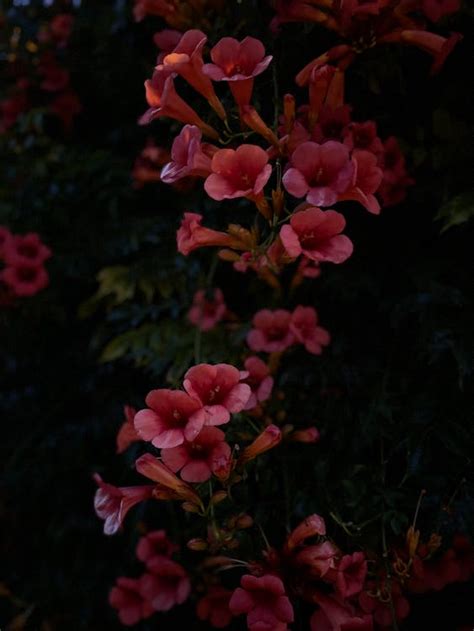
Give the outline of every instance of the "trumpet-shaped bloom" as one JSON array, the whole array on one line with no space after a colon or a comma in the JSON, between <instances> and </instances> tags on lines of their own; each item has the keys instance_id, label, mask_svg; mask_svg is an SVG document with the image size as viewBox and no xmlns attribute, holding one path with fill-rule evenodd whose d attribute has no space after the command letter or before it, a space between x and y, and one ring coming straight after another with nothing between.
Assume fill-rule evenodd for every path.
<instances>
[{"instance_id":1,"label":"trumpet-shaped bloom","mask_svg":"<svg viewBox=\"0 0 474 631\"><path fill-rule=\"evenodd\" d=\"M338 198L341 200L354 200L359 202L371 213L376 214L380 214L380 205L374 194L380 187L383 177L383 171L377 166L378 160L376 156L371 152L363 150L353 150L352 157L355 167L353 185L344 193Z\"/></svg>"},{"instance_id":2,"label":"trumpet-shaped bloom","mask_svg":"<svg viewBox=\"0 0 474 631\"><path fill-rule=\"evenodd\" d=\"M157 556L171 557L174 552L178 550L178 546L169 540L165 530L158 530L150 532L139 539L136 549L136 555L139 560L145 563Z\"/></svg>"},{"instance_id":3,"label":"trumpet-shaped bloom","mask_svg":"<svg viewBox=\"0 0 474 631\"><path fill-rule=\"evenodd\" d=\"M241 587L236 589L231 597L229 605L231 612L235 615L247 614L247 626L250 631L286 631L288 623L294 622L294 614L292 605L286 594L283 582L276 576L268 574L260 577L249 575L242 576Z\"/></svg>"},{"instance_id":4,"label":"trumpet-shaped bloom","mask_svg":"<svg viewBox=\"0 0 474 631\"><path fill-rule=\"evenodd\" d=\"M342 263L350 257L353 251L353 244L346 235L341 235L346 223L343 215L333 210L323 211L319 208L311 207L293 214L289 224L282 227L280 234L281 241L289 255L294 258L302 254L312 260L322 262Z\"/></svg>"},{"instance_id":5,"label":"trumpet-shaped bloom","mask_svg":"<svg viewBox=\"0 0 474 631\"><path fill-rule=\"evenodd\" d=\"M171 184L187 176L195 176L206 177L211 171L211 159L203 152L201 144L202 134L198 127L191 125L185 125L173 142L171 153L171 161L164 166L161 172L161 180L167 184Z\"/></svg>"},{"instance_id":6,"label":"trumpet-shaped bloom","mask_svg":"<svg viewBox=\"0 0 474 631\"><path fill-rule=\"evenodd\" d=\"M104 533L107 535L115 534L119 529L128 511L136 504L151 497L153 486L116 487L103 481L100 475L94 474L94 479L99 488L96 492L94 500L94 506L97 516L105 521L104 526Z\"/></svg>"},{"instance_id":7,"label":"trumpet-shaped bloom","mask_svg":"<svg viewBox=\"0 0 474 631\"><path fill-rule=\"evenodd\" d=\"M229 625L233 617L229 607L229 602L233 592L220 586L211 586L206 594L197 602L196 613L198 618L203 621L208 621L213 628L224 628Z\"/></svg>"},{"instance_id":8,"label":"trumpet-shaped bloom","mask_svg":"<svg viewBox=\"0 0 474 631\"><path fill-rule=\"evenodd\" d=\"M290 167L283 176L283 183L287 191L292 195L298 198L306 197L309 203L320 206L330 206L336 202L339 194L345 192L351 183L355 166L350 161L348 148L341 143L334 141L328 141L322 145L309 141L301 144L296 148L291 157Z\"/></svg>"},{"instance_id":9,"label":"trumpet-shaped bloom","mask_svg":"<svg viewBox=\"0 0 474 631\"><path fill-rule=\"evenodd\" d=\"M258 352L280 352L285 350L294 343L294 335L290 328L291 315L289 311L281 309L271 311L267 309L263 309L255 314L252 322L253 326L252 330L247 334L247 343L252 350Z\"/></svg>"},{"instance_id":10,"label":"trumpet-shaped bloom","mask_svg":"<svg viewBox=\"0 0 474 631\"><path fill-rule=\"evenodd\" d=\"M330 342L330 336L327 330L317 325L318 319L316 310L312 307L305 307L300 305L296 308L291 317L290 328L298 342L304 345L306 350L311 353L317 355L321 354L324 346L327 346Z\"/></svg>"},{"instance_id":11,"label":"trumpet-shaped bloom","mask_svg":"<svg viewBox=\"0 0 474 631\"><path fill-rule=\"evenodd\" d=\"M225 433L215 427L204 427L193 442L187 442L177 447L162 450L161 455L163 462L174 472L180 471L181 478L187 482L198 483L207 481L213 473L220 471L223 466L223 461L229 464L231 459L231 448L225 441Z\"/></svg>"},{"instance_id":12,"label":"trumpet-shaped bloom","mask_svg":"<svg viewBox=\"0 0 474 631\"><path fill-rule=\"evenodd\" d=\"M248 410L256 407L259 402L265 401L270 397L273 387L274 381L270 374L269 367L259 357L253 356L246 359L244 363L245 370L249 373L244 382L251 387L251 395L244 409Z\"/></svg>"},{"instance_id":13,"label":"trumpet-shaped bloom","mask_svg":"<svg viewBox=\"0 0 474 631\"><path fill-rule=\"evenodd\" d=\"M177 232L177 243L178 251L185 256L189 255L192 251L201 247L216 246L232 248L238 240L230 235L226 233L200 226L203 218L199 213L185 213L180 227Z\"/></svg>"},{"instance_id":14,"label":"trumpet-shaped bloom","mask_svg":"<svg viewBox=\"0 0 474 631\"><path fill-rule=\"evenodd\" d=\"M201 430L206 420L206 413L201 403L184 392L166 389L159 389L150 391L146 398L147 409L139 411L135 416L134 422L136 431L142 439L151 442L156 447L167 448L179 446L186 440L190 441L194 440Z\"/></svg>"},{"instance_id":15,"label":"trumpet-shaped bloom","mask_svg":"<svg viewBox=\"0 0 474 631\"><path fill-rule=\"evenodd\" d=\"M161 493L157 494L157 489L155 489L153 495L159 499L163 499L180 498L199 505L201 500L194 490L185 482L181 480L162 462L150 454L144 454L135 462L135 467L138 472L157 483L159 492Z\"/></svg>"},{"instance_id":16,"label":"trumpet-shaped bloom","mask_svg":"<svg viewBox=\"0 0 474 631\"><path fill-rule=\"evenodd\" d=\"M275 425L272 424L267 426L251 444L244 449L239 459L239 464L245 464L262 454L277 446L281 441L282 437L281 430Z\"/></svg>"},{"instance_id":17,"label":"trumpet-shaped bloom","mask_svg":"<svg viewBox=\"0 0 474 631\"><path fill-rule=\"evenodd\" d=\"M246 37L240 42L232 37L224 37L211 49L211 58L213 63L205 64L203 70L213 81L227 81L236 101L241 106L248 105L252 94L254 78L263 72L271 62L273 56L265 56L265 50L263 44L258 40L252 37Z\"/></svg>"},{"instance_id":18,"label":"trumpet-shaped bloom","mask_svg":"<svg viewBox=\"0 0 474 631\"><path fill-rule=\"evenodd\" d=\"M367 574L367 562L363 552L356 552L351 555L344 555L337 566L335 583L339 595L344 599L349 598L361 592L363 588Z\"/></svg>"},{"instance_id":19,"label":"trumpet-shaped bloom","mask_svg":"<svg viewBox=\"0 0 474 631\"><path fill-rule=\"evenodd\" d=\"M124 407L125 422L121 426L117 435L116 441L117 445L117 453L119 454L124 452L131 444L140 440L140 437L137 433L134 426L134 417L137 411L132 407L126 404Z\"/></svg>"},{"instance_id":20,"label":"trumpet-shaped bloom","mask_svg":"<svg viewBox=\"0 0 474 631\"><path fill-rule=\"evenodd\" d=\"M326 525L324 519L316 514L314 514L307 517L292 531L288 537L285 545L285 549L287 552L291 552L296 548L305 543L307 539L317 536L324 536L326 533Z\"/></svg>"},{"instance_id":21,"label":"trumpet-shaped bloom","mask_svg":"<svg viewBox=\"0 0 474 631\"><path fill-rule=\"evenodd\" d=\"M25 235L16 235L11 238L5 240L3 248L3 257L7 265L19 266L23 265L30 266L38 266L51 256L51 250L41 242L39 235L35 233L29 233Z\"/></svg>"},{"instance_id":22,"label":"trumpet-shaped bloom","mask_svg":"<svg viewBox=\"0 0 474 631\"><path fill-rule=\"evenodd\" d=\"M229 422L231 413L238 413L244 409L251 395L251 390L249 385L242 383L242 379L246 377L248 373L242 373L236 368L227 364L212 365L208 364L200 364L189 369L185 375L183 385L187 393L204 408L207 415L206 425L219 425Z\"/></svg>"},{"instance_id":23,"label":"trumpet-shaped bloom","mask_svg":"<svg viewBox=\"0 0 474 631\"><path fill-rule=\"evenodd\" d=\"M126 626L131 626L135 625L141 620L148 618L155 612L149 601L142 596L140 579L136 579L125 577L120 577L116 579L116 584L111 590L109 594L109 603L111 607L117 610L118 616L121 623Z\"/></svg>"},{"instance_id":24,"label":"trumpet-shaped bloom","mask_svg":"<svg viewBox=\"0 0 474 631\"><path fill-rule=\"evenodd\" d=\"M49 277L46 271L42 265L30 265L22 264L17 266L6 266L0 273L0 278L16 296L22 297L33 296L48 285L49 281Z\"/></svg>"},{"instance_id":25,"label":"trumpet-shaped bloom","mask_svg":"<svg viewBox=\"0 0 474 631\"><path fill-rule=\"evenodd\" d=\"M227 311L222 290L216 288L211 292L212 298L203 290L199 290L195 293L192 306L188 314L188 320L202 331L208 331L214 328L224 317Z\"/></svg>"},{"instance_id":26,"label":"trumpet-shaped bloom","mask_svg":"<svg viewBox=\"0 0 474 631\"><path fill-rule=\"evenodd\" d=\"M297 553L296 562L306 567L310 574L316 578L323 578L332 570L336 567L336 560L339 554L338 548L331 541L324 541L324 542L304 547L301 551Z\"/></svg>"},{"instance_id":27,"label":"trumpet-shaped bloom","mask_svg":"<svg viewBox=\"0 0 474 631\"><path fill-rule=\"evenodd\" d=\"M143 597L147 599L155 611L168 611L177 604L181 604L186 601L190 594L191 590L191 584L186 570L178 563L162 556L158 556L150 560L147 565L149 572L142 576L140 580L140 591Z\"/></svg>"},{"instance_id":28,"label":"trumpet-shaped bloom","mask_svg":"<svg viewBox=\"0 0 474 631\"><path fill-rule=\"evenodd\" d=\"M260 196L271 175L272 167L268 163L268 154L261 148L255 145L244 144L235 149L220 149L213 155L211 166L212 172L205 181L204 187L208 195L215 200L231 199L239 197Z\"/></svg>"}]
</instances>

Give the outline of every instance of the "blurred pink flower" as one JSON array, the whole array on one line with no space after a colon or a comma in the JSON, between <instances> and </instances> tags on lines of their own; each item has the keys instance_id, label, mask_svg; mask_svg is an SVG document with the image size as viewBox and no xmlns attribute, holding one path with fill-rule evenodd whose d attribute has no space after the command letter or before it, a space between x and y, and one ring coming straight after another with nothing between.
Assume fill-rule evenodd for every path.
<instances>
[{"instance_id":1,"label":"blurred pink flower","mask_svg":"<svg viewBox=\"0 0 474 631\"><path fill-rule=\"evenodd\" d=\"M345 600L361 592L363 588L367 574L367 561L363 552L356 552L351 555L346 555L341 558L336 568L335 581L335 586L339 595Z\"/></svg>"},{"instance_id":2,"label":"blurred pink flower","mask_svg":"<svg viewBox=\"0 0 474 631\"><path fill-rule=\"evenodd\" d=\"M208 331L214 328L224 317L227 311L222 290L217 288L211 291L199 290L195 293L193 300L193 304L188 314L188 320L202 331Z\"/></svg>"},{"instance_id":3,"label":"blurred pink flower","mask_svg":"<svg viewBox=\"0 0 474 631\"><path fill-rule=\"evenodd\" d=\"M136 555L139 560L145 563L157 556L171 557L173 553L180 549L177 545L170 541L165 530L156 530L148 533L139 539L136 549Z\"/></svg>"},{"instance_id":4,"label":"blurred pink flower","mask_svg":"<svg viewBox=\"0 0 474 631\"><path fill-rule=\"evenodd\" d=\"M34 295L46 287L49 283L49 276L45 269L42 265L34 265L22 263L16 266L6 266L0 273L0 278L15 295L21 297L28 297Z\"/></svg>"},{"instance_id":5,"label":"blurred pink flower","mask_svg":"<svg viewBox=\"0 0 474 631\"><path fill-rule=\"evenodd\" d=\"M322 354L323 346L327 346L330 342L330 336L327 330L317 325L318 319L316 310L312 307L306 307L299 305L294 311L291 317L290 328L298 342L304 345L306 350L311 353L317 355Z\"/></svg>"},{"instance_id":6,"label":"blurred pink flower","mask_svg":"<svg viewBox=\"0 0 474 631\"><path fill-rule=\"evenodd\" d=\"M352 157L355 167L353 183L346 192L339 196L339 201L349 200L353 200L357 201L365 207L371 213L376 214L380 214L380 205L374 194L380 187L383 177L383 171L377 165L378 159L372 152L357 149L352 152Z\"/></svg>"},{"instance_id":7,"label":"blurred pink flower","mask_svg":"<svg viewBox=\"0 0 474 631\"><path fill-rule=\"evenodd\" d=\"M215 628L224 628L228 626L233 618L229 608L229 602L233 592L220 586L211 586L208 591L197 603L196 612L198 618L203 621L207 621Z\"/></svg>"},{"instance_id":8,"label":"blurred pink flower","mask_svg":"<svg viewBox=\"0 0 474 631\"><path fill-rule=\"evenodd\" d=\"M359 611L352 605L333 596L328 596L318 592L314 595L314 599L320 607L313 615L310 621L311 631L373 631L374 628L372 616Z\"/></svg>"},{"instance_id":9,"label":"blurred pink flower","mask_svg":"<svg viewBox=\"0 0 474 631\"><path fill-rule=\"evenodd\" d=\"M378 156L379 154L383 152L383 145L381 140L377 134L377 124L373 121L367 121L361 123L353 122L347 125L343 132L344 143L348 148L349 150L358 149L369 151Z\"/></svg>"},{"instance_id":10,"label":"blurred pink flower","mask_svg":"<svg viewBox=\"0 0 474 631\"><path fill-rule=\"evenodd\" d=\"M247 334L247 343L252 350L258 352L262 351L271 353L284 351L294 343L294 335L290 328L291 315L289 311L281 309L271 311L267 309L263 309L255 314L252 323L254 328Z\"/></svg>"},{"instance_id":11,"label":"blurred pink flower","mask_svg":"<svg viewBox=\"0 0 474 631\"><path fill-rule=\"evenodd\" d=\"M149 572L143 575L140 580L140 592L150 603L154 610L163 612L169 610L176 605L185 602L189 596L191 591L191 584L187 572L181 565L170 559L160 556L150 559L147 565Z\"/></svg>"},{"instance_id":12,"label":"blurred pink flower","mask_svg":"<svg viewBox=\"0 0 474 631\"><path fill-rule=\"evenodd\" d=\"M15 235L5 240L3 247L3 257L6 264L16 266L24 265L39 266L52 255L51 250L43 244L37 233L29 233L25 235Z\"/></svg>"},{"instance_id":13,"label":"blurred pink flower","mask_svg":"<svg viewBox=\"0 0 474 631\"><path fill-rule=\"evenodd\" d=\"M136 579L124 577L117 577L116 584L109 593L109 603L111 607L117 610L118 616L121 623L126 626L132 626L137 624L141 620L148 618L155 612L149 601L144 598L141 593L141 583L140 579Z\"/></svg>"},{"instance_id":14,"label":"blurred pink flower","mask_svg":"<svg viewBox=\"0 0 474 631\"><path fill-rule=\"evenodd\" d=\"M184 388L189 395L203 407L207 415L205 425L219 425L229 422L231 413L238 413L244 409L249 399L251 392L250 387L241 381L246 377L248 373L242 373L236 368L227 364L200 364L189 369L184 376Z\"/></svg>"},{"instance_id":15,"label":"blurred pink flower","mask_svg":"<svg viewBox=\"0 0 474 631\"><path fill-rule=\"evenodd\" d=\"M244 409L249 410L255 408L259 402L266 401L270 396L273 388L274 380L270 375L270 371L267 365L259 357L253 356L247 358L244 363L245 370L248 372L248 376L243 381L251 387L251 395Z\"/></svg>"}]
</instances>

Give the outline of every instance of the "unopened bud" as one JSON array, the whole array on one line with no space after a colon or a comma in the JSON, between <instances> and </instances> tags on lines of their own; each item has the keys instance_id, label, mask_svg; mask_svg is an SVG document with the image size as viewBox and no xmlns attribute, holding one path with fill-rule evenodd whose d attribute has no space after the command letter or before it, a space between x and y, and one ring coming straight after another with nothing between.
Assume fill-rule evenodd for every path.
<instances>
[{"instance_id":1,"label":"unopened bud","mask_svg":"<svg viewBox=\"0 0 474 631\"><path fill-rule=\"evenodd\" d=\"M184 502L182 505L183 510L187 512L194 513L200 513L201 511L200 507L190 502Z\"/></svg>"},{"instance_id":2,"label":"unopened bud","mask_svg":"<svg viewBox=\"0 0 474 631\"><path fill-rule=\"evenodd\" d=\"M245 514L238 517L238 518L236 522L236 528L240 530L246 529L252 527L253 523L254 523L252 517L249 515Z\"/></svg>"},{"instance_id":3,"label":"unopened bud","mask_svg":"<svg viewBox=\"0 0 474 631\"><path fill-rule=\"evenodd\" d=\"M227 492L222 490L218 491L211 496L210 502L213 506L225 500L228 496Z\"/></svg>"},{"instance_id":4,"label":"unopened bud","mask_svg":"<svg viewBox=\"0 0 474 631\"><path fill-rule=\"evenodd\" d=\"M203 551L207 549L208 547L208 543L203 539L199 538L195 538L190 540L189 540L186 545L190 550L197 551Z\"/></svg>"}]
</instances>

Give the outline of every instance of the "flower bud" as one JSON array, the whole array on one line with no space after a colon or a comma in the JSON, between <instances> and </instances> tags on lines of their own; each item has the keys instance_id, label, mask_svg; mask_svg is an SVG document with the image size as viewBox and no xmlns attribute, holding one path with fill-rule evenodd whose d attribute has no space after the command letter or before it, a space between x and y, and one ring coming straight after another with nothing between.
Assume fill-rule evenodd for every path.
<instances>
[{"instance_id":1,"label":"flower bud","mask_svg":"<svg viewBox=\"0 0 474 631\"><path fill-rule=\"evenodd\" d=\"M310 427L308 428L294 431L290 436L290 440L297 442L306 443L317 443L320 439L320 435L319 430L315 427Z\"/></svg>"},{"instance_id":2,"label":"flower bud","mask_svg":"<svg viewBox=\"0 0 474 631\"><path fill-rule=\"evenodd\" d=\"M239 459L239 464L244 464L254 459L261 454L271 449L280 443L281 439L281 431L276 425L269 425L254 441L253 443L244 449Z\"/></svg>"},{"instance_id":3,"label":"flower bud","mask_svg":"<svg viewBox=\"0 0 474 631\"><path fill-rule=\"evenodd\" d=\"M197 551L203 551L207 549L208 548L208 544L204 539L198 538L194 538L190 540L189 540L186 545L190 550Z\"/></svg>"}]
</instances>

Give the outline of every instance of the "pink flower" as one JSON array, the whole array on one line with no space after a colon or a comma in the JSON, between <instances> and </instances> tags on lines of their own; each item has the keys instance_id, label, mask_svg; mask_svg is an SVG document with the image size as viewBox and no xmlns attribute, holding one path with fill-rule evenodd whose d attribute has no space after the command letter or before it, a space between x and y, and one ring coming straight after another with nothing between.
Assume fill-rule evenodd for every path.
<instances>
[{"instance_id":1,"label":"pink flower","mask_svg":"<svg viewBox=\"0 0 474 631\"><path fill-rule=\"evenodd\" d=\"M349 151L341 142L329 141L322 145L310 141L302 143L296 148L291 157L290 167L283 176L283 183L287 191L292 195L298 198L305 197L310 204L325 206L330 206L337 201L338 195L346 191L352 181L354 166L349 158Z\"/></svg>"},{"instance_id":2,"label":"pink flower","mask_svg":"<svg viewBox=\"0 0 474 631\"><path fill-rule=\"evenodd\" d=\"M24 265L31 266L40 266L47 259L51 256L51 250L41 242L41 239L37 233L29 233L25 235L16 235L4 242L3 251L3 256L6 264L16 266Z\"/></svg>"},{"instance_id":3,"label":"pink flower","mask_svg":"<svg viewBox=\"0 0 474 631\"><path fill-rule=\"evenodd\" d=\"M169 610L176 605L185 602L189 596L191 591L191 584L186 571L181 565L169 559L162 556L158 556L148 561L147 567L150 573L144 574L140 580L140 591L143 597L149 601L154 610L163 612Z\"/></svg>"},{"instance_id":4,"label":"pink flower","mask_svg":"<svg viewBox=\"0 0 474 631\"><path fill-rule=\"evenodd\" d=\"M330 336L327 330L317 325L318 318L316 310L311 307L306 307L299 305L294 311L291 317L290 328L298 342L304 345L306 350L311 353L317 355L322 354L323 346L327 346L330 342Z\"/></svg>"},{"instance_id":5,"label":"pink flower","mask_svg":"<svg viewBox=\"0 0 474 631\"><path fill-rule=\"evenodd\" d=\"M155 71L151 80L145 81L146 97L149 108L138 121L143 125L148 124L157 118L164 117L168 117L179 121L185 124L189 124L197 126L202 132L210 137L217 139L218 135L216 131L202 120L198 115L176 92L174 86L174 76L162 71Z\"/></svg>"},{"instance_id":6,"label":"pink flower","mask_svg":"<svg viewBox=\"0 0 474 631\"><path fill-rule=\"evenodd\" d=\"M201 143L202 135L198 127L191 125L185 125L178 136L174 139L171 151L171 161L164 166L161 172L161 180L167 184L171 184L187 176L193 176L206 177L211 171L211 160L203 151Z\"/></svg>"},{"instance_id":7,"label":"pink flower","mask_svg":"<svg viewBox=\"0 0 474 631\"><path fill-rule=\"evenodd\" d=\"M377 165L378 159L373 153L363 150L353 150L352 157L355 167L353 185L344 193L339 198L340 201L347 200L354 200L359 202L371 213L376 214L380 214L380 205L374 194L380 187L383 177L383 171Z\"/></svg>"},{"instance_id":8,"label":"pink flower","mask_svg":"<svg viewBox=\"0 0 474 631\"><path fill-rule=\"evenodd\" d=\"M214 298L209 297L207 292L203 290L199 290L195 293L192 306L188 314L188 320L202 331L208 331L214 328L224 317L227 311L222 290L217 288L210 292Z\"/></svg>"},{"instance_id":9,"label":"pink flower","mask_svg":"<svg viewBox=\"0 0 474 631\"><path fill-rule=\"evenodd\" d=\"M211 166L212 172L205 181L204 187L208 195L214 200L232 199L240 197L256 197L261 196L262 192L272 173L272 167L268 163L268 154L261 148L255 145L244 144L235 149L220 149L213 155Z\"/></svg>"},{"instance_id":10,"label":"pink flower","mask_svg":"<svg viewBox=\"0 0 474 631\"><path fill-rule=\"evenodd\" d=\"M167 467L174 472L181 471L181 478L187 482L196 483L204 482L210 479L211 475L222 468L224 463L230 464L231 456L231 447L225 442L225 433L215 427L204 427L193 442L187 442L177 447L162 450L161 455L163 461Z\"/></svg>"},{"instance_id":11,"label":"pink flower","mask_svg":"<svg viewBox=\"0 0 474 631\"><path fill-rule=\"evenodd\" d=\"M252 443L243 450L238 460L239 464L243 465L277 446L281 441L282 437L281 430L275 425L271 424L266 427L257 437Z\"/></svg>"},{"instance_id":12,"label":"pink flower","mask_svg":"<svg viewBox=\"0 0 474 631\"><path fill-rule=\"evenodd\" d=\"M11 247L10 243L13 239L12 233L4 226L0 226L0 258L3 258L5 250Z\"/></svg>"},{"instance_id":13,"label":"pink flower","mask_svg":"<svg viewBox=\"0 0 474 631\"><path fill-rule=\"evenodd\" d=\"M332 570L336 567L336 560L339 554L338 548L331 541L324 541L324 542L304 547L301 551L297 553L296 562L301 565L306 566L312 576L316 578L323 578Z\"/></svg>"},{"instance_id":14,"label":"pink flower","mask_svg":"<svg viewBox=\"0 0 474 631\"><path fill-rule=\"evenodd\" d=\"M310 621L311 631L373 631L374 628L372 616L359 611L350 604L332 596L328 596L318 592L314 595L314 599L321 608L313 614Z\"/></svg>"},{"instance_id":15,"label":"pink flower","mask_svg":"<svg viewBox=\"0 0 474 631\"><path fill-rule=\"evenodd\" d=\"M110 484L104 482L99 474L94 474L94 479L99 487L95 494L94 503L95 512L99 518L105 520L104 527L104 534L109 535L115 534L119 529L128 511L136 504L151 497L153 486L116 487Z\"/></svg>"},{"instance_id":16,"label":"pink flower","mask_svg":"<svg viewBox=\"0 0 474 631\"><path fill-rule=\"evenodd\" d=\"M335 141L342 141L344 133L351 120L351 110L350 106L346 105L337 106L323 105L319 114L317 123L313 129L311 135L313 140L319 143L322 143L330 140Z\"/></svg>"},{"instance_id":17,"label":"pink flower","mask_svg":"<svg viewBox=\"0 0 474 631\"><path fill-rule=\"evenodd\" d=\"M177 233L177 241L178 251L185 256L189 255L192 251L201 247L216 246L232 248L235 245L240 243L237 239L226 233L214 230L201 226L203 217L199 214L186 212Z\"/></svg>"},{"instance_id":18,"label":"pink flower","mask_svg":"<svg viewBox=\"0 0 474 631\"><path fill-rule=\"evenodd\" d=\"M340 234L343 230L346 223L343 215L333 210L322 211L321 209L311 207L293 214L289 224L283 226L280 233L281 240L289 256L295 258L301 254L314 261L341 263L348 259L353 251L353 245L349 238Z\"/></svg>"},{"instance_id":19,"label":"pink flower","mask_svg":"<svg viewBox=\"0 0 474 631\"><path fill-rule=\"evenodd\" d=\"M146 398L147 409L141 410L135 415L134 424L139 436L144 440L151 441L155 447L165 448L174 447L183 444L185 440L192 441L200 432L206 420L206 413L201 403L184 392L175 390L163 389L150 391Z\"/></svg>"},{"instance_id":20,"label":"pink flower","mask_svg":"<svg viewBox=\"0 0 474 631\"><path fill-rule=\"evenodd\" d=\"M456 45L462 38L461 33L454 33L448 38L423 30L401 30L396 36L398 41L416 46L433 57L433 62L430 73L435 74L440 71L443 66L445 61Z\"/></svg>"},{"instance_id":21,"label":"pink flower","mask_svg":"<svg viewBox=\"0 0 474 631\"><path fill-rule=\"evenodd\" d=\"M150 603L141 595L141 583L140 579L136 579L124 577L118 577L115 585L111 590L109 596L109 602L110 606L117 610L119 619L122 624L126 626L133 626L143 619L149 618L154 612L154 610Z\"/></svg>"},{"instance_id":22,"label":"pink flower","mask_svg":"<svg viewBox=\"0 0 474 631\"><path fill-rule=\"evenodd\" d=\"M205 596L200 599L197 604L196 613L198 618L203 621L209 621L212 627L217 628L224 628L228 626L232 619L232 614L229 609L229 603L232 592L220 586L211 586Z\"/></svg>"},{"instance_id":23,"label":"pink flower","mask_svg":"<svg viewBox=\"0 0 474 631\"><path fill-rule=\"evenodd\" d=\"M178 550L178 546L171 542L168 537L165 530L158 530L149 533L139 539L136 550L136 555L139 560L145 563L151 559L157 556L171 557L174 552Z\"/></svg>"},{"instance_id":24,"label":"pink flower","mask_svg":"<svg viewBox=\"0 0 474 631\"><path fill-rule=\"evenodd\" d=\"M353 596L362 591L367 574L367 562L363 552L356 552L351 555L345 555L339 562L336 572L336 586L338 593L344 600Z\"/></svg>"},{"instance_id":25,"label":"pink flower","mask_svg":"<svg viewBox=\"0 0 474 631\"><path fill-rule=\"evenodd\" d=\"M181 480L161 461L150 454L145 454L135 461L135 467L138 472L160 485L154 489L153 494L156 499L182 499L199 506L201 503L199 496L192 487L185 482Z\"/></svg>"},{"instance_id":26,"label":"pink flower","mask_svg":"<svg viewBox=\"0 0 474 631\"><path fill-rule=\"evenodd\" d=\"M117 443L117 453L119 454L124 452L131 444L140 440L133 423L136 410L132 407L128 405L124 406L125 421L121 426L117 435L116 441Z\"/></svg>"},{"instance_id":27,"label":"pink flower","mask_svg":"<svg viewBox=\"0 0 474 631\"><path fill-rule=\"evenodd\" d=\"M249 410L255 408L259 402L266 401L270 396L273 388L274 380L270 375L270 371L267 365L258 357L253 356L246 359L244 363L245 370L248 372L248 376L243 381L251 387L251 395L244 409Z\"/></svg>"},{"instance_id":28,"label":"pink flower","mask_svg":"<svg viewBox=\"0 0 474 631\"><path fill-rule=\"evenodd\" d=\"M291 315L289 311L281 309L271 311L267 309L263 309L255 314L252 322L254 328L247 334L247 343L252 350L258 352L262 351L267 352L281 352L285 350L294 343L294 335L290 328Z\"/></svg>"},{"instance_id":29,"label":"pink flower","mask_svg":"<svg viewBox=\"0 0 474 631\"><path fill-rule=\"evenodd\" d=\"M265 56L265 50L263 44L258 40L252 37L246 37L240 42L232 37L223 37L211 50L212 63L204 65L203 71L214 81L227 81L238 106L248 105L252 94L254 79L266 69L272 60L272 56Z\"/></svg>"},{"instance_id":30,"label":"pink flower","mask_svg":"<svg viewBox=\"0 0 474 631\"><path fill-rule=\"evenodd\" d=\"M238 413L244 409L249 399L251 392L250 387L246 384L242 383L242 379L246 377L247 373L240 373L238 369L228 364L219 364L215 365L205 364L200 364L189 369L184 376L184 388L189 395L203 407L207 415L206 425L220 425L229 422L231 413Z\"/></svg>"},{"instance_id":31,"label":"pink flower","mask_svg":"<svg viewBox=\"0 0 474 631\"><path fill-rule=\"evenodd\" d=\"M43 266L21 264L17 266L6 266L0 273L0 278L12 291L16 295L22 297L33 296L48 285L49 281L49 277Z\"/></svg>"},{"instance_id":32,"label":"pink flower","mask_svg":"<svg viewBox=\"0 0 474 631\"><path fill-rule=\"evenodd\" d=\"M457 12L460 8L460 0L422 0L422 10L426 17L433 22L437 22L444 16Z\"/></svg>"},{"instance_id":33,"label":"pink flower","mask_svg":"<svg viewBox=\"0 0 474 631\"><path fill-rule=\"evenodd\" d=\"M250 575L243 576L241 580L241 587L236 589L231 598L229 605L231 612L235 615L247 614L247 626L250 631L286 631L288 623L293 622L294 618L293 608L289 599L285 593L285 588L281 580L275 576L268 574L261 577L257 577Z\"/></svg>"},{"instance_id":34,"label":"pink flower","mask_svg":"<svg viewBox=\"0 0 474 631\"><path fill-rule=\"evenodd\" d=\"M354 122L349 124L344 131L344 143L348 148L350 150L357 149L361 149L372 152L373 154L378 155L383 152L383 144L377 134L377 127L375 121L365 121L367 122L358 123Z\"/></svg>"}]
</instances>

